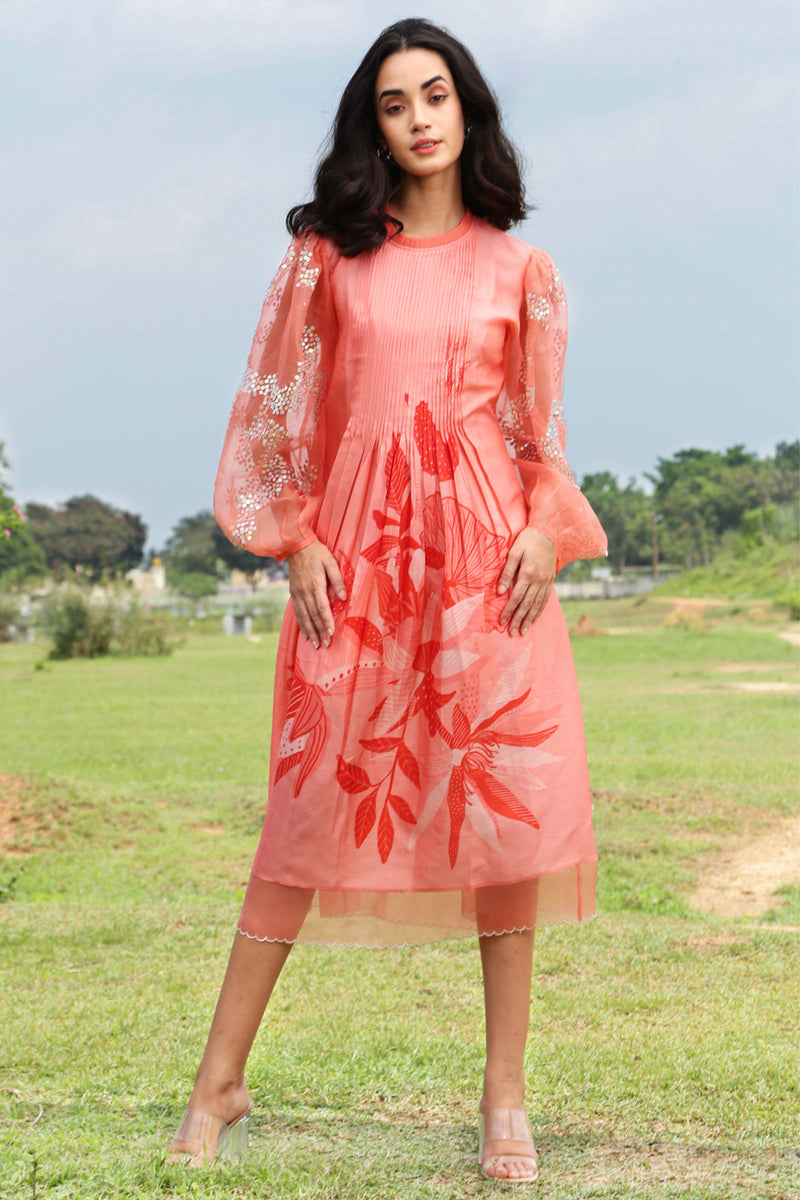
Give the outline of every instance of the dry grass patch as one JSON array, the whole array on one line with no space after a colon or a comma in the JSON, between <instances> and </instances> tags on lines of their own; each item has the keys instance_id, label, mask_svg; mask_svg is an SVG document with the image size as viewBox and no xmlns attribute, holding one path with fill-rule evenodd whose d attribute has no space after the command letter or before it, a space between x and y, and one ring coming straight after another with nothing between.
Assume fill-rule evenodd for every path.
<instances>
[{"instance_id":1,"label":"dry grass patch","mask_svg":"<svg viewBox=\"0 0 800 1200\"><path fill-rule=\"evenodd\" d=\"M777 893L780 888L800 885L800 817L773 818L768 829L755 838L750 838L724 851L706 868L691 901L697 909L724 917L759 916L772 909L780 908L784 901Z\"/></svg>"}]
</instances>

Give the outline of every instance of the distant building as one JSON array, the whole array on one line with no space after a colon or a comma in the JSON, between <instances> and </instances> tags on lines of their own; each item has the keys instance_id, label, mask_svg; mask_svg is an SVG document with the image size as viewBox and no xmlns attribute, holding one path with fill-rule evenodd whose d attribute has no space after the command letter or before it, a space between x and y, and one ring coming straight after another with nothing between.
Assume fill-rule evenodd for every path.
<instances>
[{"instance_id":1,"label":"distant building","mask_svg":"<svg viewBox=\"0 0 800 1200\"><path fill-rule=\"evenodd\" d=\"M159 557L154 557L149 568L135 568L127 573L126 578L130 581L134 591L143 595L159 593L166 590L166 578L165 569Z\"/></svg>"}]
</instances>

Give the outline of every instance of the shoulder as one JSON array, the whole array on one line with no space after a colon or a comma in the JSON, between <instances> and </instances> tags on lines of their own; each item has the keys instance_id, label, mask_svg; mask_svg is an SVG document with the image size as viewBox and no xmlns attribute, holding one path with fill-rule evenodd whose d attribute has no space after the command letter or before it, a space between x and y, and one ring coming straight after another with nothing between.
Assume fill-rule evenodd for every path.
<instances>
[{"instance_id":1,"label":"shoulder","mask_svg":"<svg viewBox=\"0 0 800 1200\"><path fill-rule=\"evenodd\" d=\"M549 254L543 249L532 246L512 234L499 230L481 218L475 218L475 226L477 234L495 261L514 273L518 273L526 291L551 288L557 280L560 284L559 271Z\"/></svg>"},{"instance_id":2,"label":"shoulder","mask_svg":"<svg viewBox=\"0 0 800 1200\"><path fill-rule=\"evenodd\" d=\"M330 239L310 230L306 230L293 236L279 269L296 272L298 286L315 284L321 275L329 274L340 257L340 253L334 242Z\"/></svg>"}]
</instances>

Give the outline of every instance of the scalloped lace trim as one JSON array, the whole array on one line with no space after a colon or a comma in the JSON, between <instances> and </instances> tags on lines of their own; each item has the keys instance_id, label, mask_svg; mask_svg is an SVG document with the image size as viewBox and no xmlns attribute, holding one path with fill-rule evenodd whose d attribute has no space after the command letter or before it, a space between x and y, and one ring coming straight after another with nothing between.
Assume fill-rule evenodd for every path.
<instances>
[{"instance_id":1,"label":"scalloped lace trim","mask_svg":"<svg viewBox=\"0 0 800 1200\"><path fill-rule=\"evenodd\" d=\"M476 930L450 931L435 933L413 942L391 942L369 943L331 940L323 941L299 937L294 939L282 938L259 937L242 929L237 923L236 932L248 939L263 943L297 944L310 945L325 948L346 948L370 950L412 948L447 940L462 940L466 938L479 936ZM509 928L480 935L492 937L538 929L568 925L581 924L598 916L595 912L585 917L541 922L534 925Z\"/></svg>"}]
</instances>

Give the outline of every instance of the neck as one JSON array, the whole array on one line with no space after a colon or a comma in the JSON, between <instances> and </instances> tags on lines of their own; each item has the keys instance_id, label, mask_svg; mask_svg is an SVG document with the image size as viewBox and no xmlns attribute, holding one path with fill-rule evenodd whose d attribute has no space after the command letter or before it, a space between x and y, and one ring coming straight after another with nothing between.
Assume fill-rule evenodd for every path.
<instances>
[{"instance_id":1,"label":"neck","mask_svg":"<svg viewBox=\"0 0 800 1200\"><path fill-rule=\"evenodd\" d=\"M460 171L452 173L444 172L429 177L405 176L399 195L392 201L391 211L403 224L405 234L412 237L434 237L449 232L463 219L466 211L461 190Z\"/></svg>"}]
</instances>

